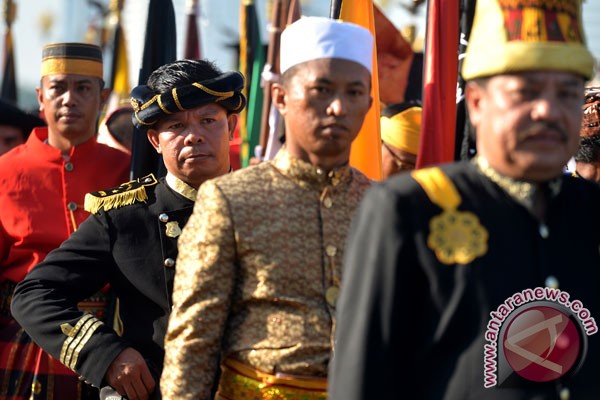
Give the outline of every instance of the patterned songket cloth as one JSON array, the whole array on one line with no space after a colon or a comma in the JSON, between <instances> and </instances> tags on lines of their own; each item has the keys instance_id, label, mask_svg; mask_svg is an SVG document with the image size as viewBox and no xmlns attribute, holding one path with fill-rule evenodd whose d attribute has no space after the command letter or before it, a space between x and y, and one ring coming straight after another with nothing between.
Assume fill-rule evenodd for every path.
<instances>
[{"instance_id":1,"label":"patterned songket cloth","mask_svg":"<svg viewBox=\"0 0 600 400\"><path fill-rule=\"evenodd\" d=\"M281 374L273 375L264 373L235 360L228 359L221 365L221 376L218 391L215 397L216 400L253 399L278 400L327 400L327 378L310 378Z\"/></svg>"}]
</instances>

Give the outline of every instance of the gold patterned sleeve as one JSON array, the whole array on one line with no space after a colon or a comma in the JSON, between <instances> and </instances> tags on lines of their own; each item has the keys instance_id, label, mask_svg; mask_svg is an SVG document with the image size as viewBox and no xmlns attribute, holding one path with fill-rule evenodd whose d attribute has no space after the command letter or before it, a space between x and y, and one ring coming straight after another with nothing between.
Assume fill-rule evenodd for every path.
<instances>
[{"instance_id":1,"label":"gold patterned sleeve","mask_svg":"<svg viewBox=\"0 0 600 400\"><path fill-rule=\"evenodd\" d=\"M178 242L179 253L176 265L177 270L174 284L173 307L165 340L165 362L161 382L161 390L163 398L172 400L183 399L209 399L210 393L217 370L221 340L226 322L235 278L235 243L233 229L227 200L217 185L211 181L203 183L199 191L193 213L184 229Z\"/></svg>"}]
</instances>

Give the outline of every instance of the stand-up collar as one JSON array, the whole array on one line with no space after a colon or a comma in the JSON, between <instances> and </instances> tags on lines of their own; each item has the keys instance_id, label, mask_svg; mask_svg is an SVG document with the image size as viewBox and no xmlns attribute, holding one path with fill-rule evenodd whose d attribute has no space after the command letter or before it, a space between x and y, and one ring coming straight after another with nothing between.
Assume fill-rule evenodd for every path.
<instances>
[{"instance_id":1,"label":"stand-up collar","mask_svg":"<svg viewBox=\"0 0 600 400\"><path fill-rule=\"evenodd\" d=\"M169 172L168 172L165 178L167 185L173 190L184 197L192 201L196 201L197 190L191 186L175 176Z\"/></svg>"},{"instance_id":2,"label":"stand-up collar","mask_svg":"<svg viewBox=\"0 0 600 400\"><path fill-rule=\"evenodd\" d=\"M517 201L529 208L533 206L535 197L537 191L542 190L547 186L550 197L554 197L560 193L562 181L560 177L544 183L534 183L517 180L501 174L491 167L488 161L483 157L478 155L473 158L472 162L481 173L502 188L503 190Z\"/></svg>"},{"instance_id":3,"label":"stand-up collar","mask_svg":"<svg viewBox=\"0 0 600 400\"><path fill-rule=\"evenodd\" d=\"M27 146L31 148L38 159L51 162L63 162L64 158L60 149L53 147L47 143L48 137L48 127L38 127L33 129L26 143ZM95 149L97 145L96 137L93 137L83 143L72 147L67 158L71 161L87 158Z\"/></svg>"},{"instance_id":4,"label":"stand-up collar","mask_svg":"<svg viewBox=\"0 0 600 400\"><path fill-rule=\"evenodd\" d=\"M292 157L284 146L277 154L273 161L273 165L277 170L303 188L320 190L327 186L336 186L341 183L345 183L351 179L351 167L347 164L336 168L328 172L319 167L313 165L305 161Z\"/></svg>"}]
</instances>

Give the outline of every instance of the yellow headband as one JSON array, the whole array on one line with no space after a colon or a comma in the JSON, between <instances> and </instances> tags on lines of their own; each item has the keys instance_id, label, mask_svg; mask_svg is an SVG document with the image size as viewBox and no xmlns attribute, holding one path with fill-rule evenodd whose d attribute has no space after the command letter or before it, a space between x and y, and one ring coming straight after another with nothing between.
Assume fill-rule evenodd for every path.
<instances>
[{"instance_id":1,"label":"yellow headband","mask_svg":"<svg viewBox=\"0 0 600 400\"><path fill-rule=\"evenodd\" d=\"M72 74L97 77L103 79L102 51L98 46L82 43L56 43L47 45L43 48L42 59L41 76L60 74Z\"/></svg>"},{"instance_id":2,"label":"yellow headband","mask_svg":"<svg viewBox=\"0 0 600 400\"><path fill-rule=\"evenodd\" d=\"M74 74L86 76L92 76L100 78L103 78L103 67L101 63L94 61L75 59L47 59L42 62L41 76L60 74Z\"/></svg>"},{"instance_id":3,"label":"yellow headband","mask_svg":"<svg viewBox=\"0 0 600 400\"><path fill-rule=\"evenodd\" d=\"M422 107L411 107L395 115L390 118L382 116L380 120L381 126L381 140L387 144L399 149L415 155L418 155L420 141L422 114Z\"/></svg>"}]
</instances>

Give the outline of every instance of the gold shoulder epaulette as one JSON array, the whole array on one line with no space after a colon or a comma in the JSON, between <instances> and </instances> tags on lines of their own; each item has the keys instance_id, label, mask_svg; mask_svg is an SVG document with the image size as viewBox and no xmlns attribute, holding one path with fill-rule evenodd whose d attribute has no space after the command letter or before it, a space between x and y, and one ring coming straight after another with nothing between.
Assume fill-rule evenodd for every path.
<instances>
[{"instance_id":1,"label":"gold shoulder epaulette","mask_svg":"<svg viewBox=\"0 0 600 400\"><path fill-rule=\"evenodd\" d=\"M152 186L157 184L157 180L152 173L147 176L121 184L120 186L109 189L96 192L87 193L85 197L84 206L85 210L95 215L101 209L107 211L139 202L144 202L148 199L145 186Z\"/></svg>"}]
</instances>

